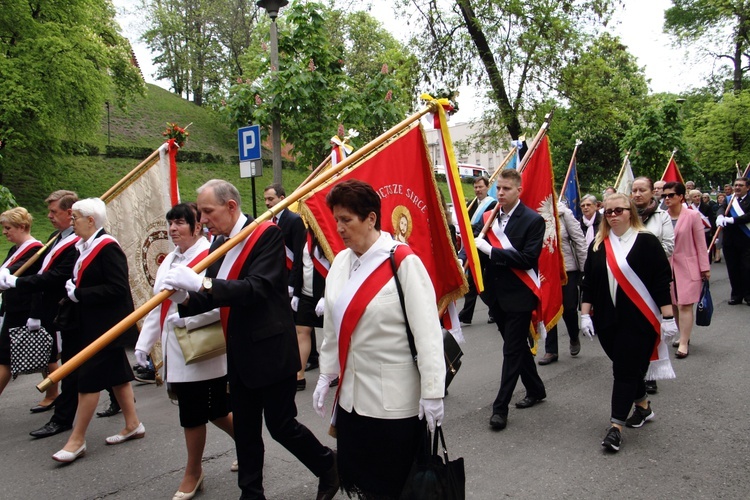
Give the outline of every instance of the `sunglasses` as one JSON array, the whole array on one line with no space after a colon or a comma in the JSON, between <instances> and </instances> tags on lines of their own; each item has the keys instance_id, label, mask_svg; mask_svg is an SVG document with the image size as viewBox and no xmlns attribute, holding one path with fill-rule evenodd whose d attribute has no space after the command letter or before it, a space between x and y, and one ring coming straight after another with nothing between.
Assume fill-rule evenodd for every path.
<instances>
[{"instance_id":1,"label":"sunglasses","mask_svg":"<svg viewBox=\"0 0 750 500\"><path fill-rule=\"evenodd\" d=\"M618 207L617 207L613 209L608 209L604 211L604 215L608 217L610 217L614 215L616 216L620 216L626 210L630 211L630 208Z\"/></svg>"},{"instance_id":2,"label":"sunglasses","mask_svg":"<svg viewBox=\"0 0 750 500\"><path fill-rule=\"evenodd\" d=\"M678 195L676 194L678 193L673 192L671 193L662 194L661 199L671 198Z\"/></svg>"}]
</instances>

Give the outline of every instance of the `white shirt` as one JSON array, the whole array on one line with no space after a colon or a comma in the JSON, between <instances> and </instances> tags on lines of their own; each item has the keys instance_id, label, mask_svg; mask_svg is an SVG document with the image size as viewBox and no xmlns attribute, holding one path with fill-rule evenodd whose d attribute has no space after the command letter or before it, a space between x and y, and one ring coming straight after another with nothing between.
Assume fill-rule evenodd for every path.
<instances>
[{"instance_id":1,"label":"white shirt","mask_svg":"<svg viewBox=\"0 0 750 500\"><path fill-rule=\"evenodd\" d=\"M638 232L631 227L619 237L621 248L626 255L630 252L636 240ZM610 294L612 299L613 305L616 305L616 293L618 286L616 281L608 265L607 267L608 279Z\"/></svg>"}]
</instances>

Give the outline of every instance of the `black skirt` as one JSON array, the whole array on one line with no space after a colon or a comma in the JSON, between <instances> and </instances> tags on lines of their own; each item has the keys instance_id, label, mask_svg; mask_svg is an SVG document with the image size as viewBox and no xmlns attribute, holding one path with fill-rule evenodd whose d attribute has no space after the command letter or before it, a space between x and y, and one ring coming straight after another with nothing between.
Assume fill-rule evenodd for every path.
<instances>
[{"instance_id":1,"label":"black skirt","mask_svg":"<svg viewBox=\"0 0 750 500\"><path fill-rule=\"evenodd\" d=\"M361 416L354 411L349 413L339 406L337 410L336 425L338 452L338 468L342 488L350 495L354 495L371 500L398 499L415 458L424 421L420 421L417 416L403 419L383 419Z\"/></svg>"},{"instance_id":2,"label":"black skirt","mask_svg":"<svg viewBox=\"0 0 750 500\"><path fill-rule=\"evenodd\" d=\"M318 301L312 297L302 294L298 305L298 309L295 318L295 324L299 326L315 327L319 328L323 328L323 317L316 316L315 309Z\"/></svg>"},{"instance_id":3,"label":"black skirt","mask_svg":"<svg viewBox=\"0 0 750 500\"><path fill-rule=\"evenodd\" d=\"M123 384L134 380L134 375L123 347L109 346L104 349L82 364L78 370L78 393L97 393L105 389Z\"/></svg>"}]
</instances>

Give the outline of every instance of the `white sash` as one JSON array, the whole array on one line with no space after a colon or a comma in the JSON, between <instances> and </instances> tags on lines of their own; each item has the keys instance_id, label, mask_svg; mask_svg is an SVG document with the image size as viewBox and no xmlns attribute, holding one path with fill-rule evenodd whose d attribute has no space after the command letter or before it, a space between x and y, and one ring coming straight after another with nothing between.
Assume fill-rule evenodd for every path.
<instances>
[{"instance_id":1,"label":"white sash","mask_svg":"<svg viewBox=\"0 0 750 500\"><path fill-rule=\"evenodd\" d=\"M619 239L614 233L610 232L609 237L617 264L625 277L630 282L646 304L651 312L657 319L661 320L661 314L660 309L652 298L645 285L640 278L630 266L626 259L627 255L622 248ZM614 275L608 263L606 264L610 274ZM637 233L633 236L637 238Z\"/></svg>"},{"instance_id":2,"label":"white sash","mask_svg":"<svg viewBox=\"0 0 750 500\"><path fill-rule=\"evenodd\" d=\"M745 214L744 210L742 209L738 199L735 195L732 200L730 208L730 212L733 217L739 217ZM750 222L740 226L742 230L749 238L750 236Z\"/></svg>"},{"instance_id":3,"label":"white sash","mask_svg":"<svg viewBox=\"0 0 750 500\"><path fill-rule=\"evenodd\" d=\"M241 253L249 238L249 236L226 253L216 277L218 279L226 279L230 272L235 262ZM243 213L235 225L233 232L236 228L238 233L244 226L247 218Z\"/></svg>"},{"instance_id":4,"label":"white sash","mask_svg":"<svg viewBox=\"0 0 750 500\"><path fill-rule=\"evenodd\" d=\"M20 256L25 252L28 247L36 243L42 243L34 238L31 238L20 245L12 255L7 258L5 262L0 265L0 269L7 268L14 260L16 256Z\"/></svg>"},{"instance_id":5,"label":"white sash","mask_svg":"<svg viewBox=\"0 0 750 500\"><path fill-rule=\"evenodd\" d=\"M66 249L69 244L76 242L79 238L73 231L71 234L59 241L45 257L43 261L42 266L38 272L38 274L41 274L47 270L53 258L57 256L62 250Z\"/></svg>"},{"instance_id":6,"label":"white sash","mask_svg":"<svg viewBox=\"0 0 750 500\"><path fill-rule=\"evenodd\" d=\"M496 201L493 197L488 196L480 203L479 203L470 221L472 225L482 222L482 217L487 208L492 202Z\"/></svg>"},{"instance_id":7,"label":"white sash","mask_svg":"<svg viewBox=\"0 0 750 500\"><path fill-rule=\"evenodd\" d=\"M493 233L500 242L503 249L510 250L515 250L512 244L500 227L500 222L497 218L492 225L492 229ZM532 269L527 269L525 270L518 270L525 272L531 279L538 289L541 287L540 280L537 272Z\"/></svg>"}]
</instances>

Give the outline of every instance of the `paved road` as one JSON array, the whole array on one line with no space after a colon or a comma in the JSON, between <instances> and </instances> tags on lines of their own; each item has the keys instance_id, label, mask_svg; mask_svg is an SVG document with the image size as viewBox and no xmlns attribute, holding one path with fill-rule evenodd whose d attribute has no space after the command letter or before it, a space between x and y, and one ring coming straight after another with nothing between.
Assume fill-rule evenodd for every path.
<instances>
[{"instance_id":1,"label":"paved road","mask_svg":"<svg viewBox=\"0 0 750 500\"><path fill-rule=\"evenodd\" d=\"M611 366L597 342L583 341L582 353L574 359L567 354L564 325L561 329L561 361L539 369L547 387L548 399L532 409L510 411L508 429L497 433L488 428L491 404L499 385L502 343L494 325L486 325L486 308L478 306L473 325L466 328L465 362L446 399L445 431L451 456L466 458L467 497L479 499L514 498L617 498L640 499L747 498L750 487L750 408L748 340L750 336L750 306L727 306L728 286L724 264L713 264L712 290L717 305L712 327L695 327L689 359L672 361L679 378L659 383L659 393L650 398L657 417L641 429L625 429L623 448L617 455L603 453L600 442L608 426ZM185 459L184 441L175 406L171 405L163 389L149 385L135 386L138 412L147 429L147 438L112 447L104 445L104 438L121 430L122 418L94 419L88 433L88 455L71 465L61 467L49 457L66 442L67 433L36 441L27 434L47 421L48 414L32 415L27 411L40 397L34 388L38 377L24 376L11 383L0 399L0 441L3 445L0 466L0 499L58 498L63 499L170 499L180 482ZM317 479L266 434L265 486L268 499L314 499ZM239 497L235 474L228 469L235 456L232 442L214 427L210 430L205 454L206 490L197 498L230 499ZM335 441L326 435L327 425L311 410L312 389L297 394L300 417L327 445L335 447ZM315 372L308 376L308 387L314 386ZM524 391L519 387L515 396L520 400Z\"/></svg>"}]
</instances>

